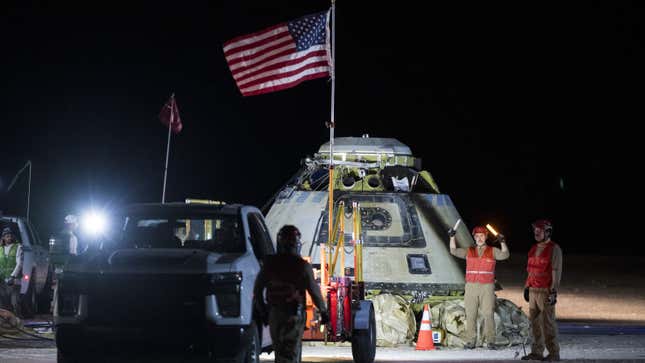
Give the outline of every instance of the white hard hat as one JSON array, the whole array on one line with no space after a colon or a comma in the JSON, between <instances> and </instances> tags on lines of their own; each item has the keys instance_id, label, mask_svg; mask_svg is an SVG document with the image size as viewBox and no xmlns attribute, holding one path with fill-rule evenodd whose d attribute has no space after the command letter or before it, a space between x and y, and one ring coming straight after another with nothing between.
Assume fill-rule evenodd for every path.
<instances>
[{"instance_id":1,"label":"white hard hat","mask_svg":"<svg viewBox=\"0 0 645 363\"><path fill-rule=\"evenodd\" d=\"M65 217L64 222L66 224L77 224L78 222L78 220L76 216L72 214L70 214Z\"/></svg>"}]
</instances>

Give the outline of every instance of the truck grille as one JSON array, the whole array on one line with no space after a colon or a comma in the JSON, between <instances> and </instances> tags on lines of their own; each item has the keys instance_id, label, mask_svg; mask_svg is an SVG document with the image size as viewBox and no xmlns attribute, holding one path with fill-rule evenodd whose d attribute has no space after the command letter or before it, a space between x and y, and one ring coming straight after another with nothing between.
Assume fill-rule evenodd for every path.
<instances>
[{"instance_id":1,"label":"truck grille","mask_svg":"<svg viewBox=\"0 0 645 363\"><path fill-rule=\"evenodd\" d=\"M122 275L98 275L86 286L88 298L88 323L107 325L135 325L144 324L148 326L185 326L193 324L204 324L204 298L207 293L207 282L206 275L164 275L124 274Z\"/></svg>"}]
</instances>

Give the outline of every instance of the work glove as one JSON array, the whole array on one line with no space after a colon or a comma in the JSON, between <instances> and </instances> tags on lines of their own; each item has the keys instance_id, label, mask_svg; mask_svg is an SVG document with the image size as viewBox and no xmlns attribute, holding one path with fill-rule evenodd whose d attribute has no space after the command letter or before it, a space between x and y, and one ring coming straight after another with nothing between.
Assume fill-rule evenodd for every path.
<instances>
[{"instance_id":1,"label":"work glove","mask_svg":"<svg viewBox=\"0 0 645 363\"><path fill-rule=\"evenodd\" d=\"M322 325L329 323L330 319L330 318L329 314L327 310L322 310L321 312L320 310L320 315L319 324Z\"/></svg>"},{"instance_id":2,"label":"work glove","mask_svg":"<svg viewBox=\"0 0 645 363\"><path fill-rule=\"evenodd\" d=\"M498 233L497 240L501 245L501 243L505 243L506 241L504 235L500 234L499 235Z\"/></svg>"},{"instance_id":3,"label":"work glove","mask_svg":"<svg viewBox=\"0 0 645 363\"><path fill-rule=\"evenodd\" d=\"M269 309L267 305L263 303L259 302L256 302L255 313L256 313L259 320L264 326L268 325L269 319Z\"/></svg>"},{"instance_id":4,"label":"work glove","mask_svg":"<svg viewBox=\"0 0 645 363\"><path fill-rule=\"evenodd\" d=\"M264 311L263 311L260 316L262 324L265 326L269 325L269 313L268 309Z\"/></svg>"},{"instance_id":5,"label":"work glove","mask_svg":"<svg viewBox=\"0 0 645 363\"><path fill-rule=\"evenodd\" d=\"M450 237L454 237L456 235L456 231L452 228L451 227L448 231L448 236Z\"/></svg>"},{"instance_id":6,"label":"work glove","mask_svg":"<svg viewBox=\"0 0 645 363\"><path fill-rule=\"evenodd\" d=\"M524 289L523 296L525 301L528 302L529 302L529 287L525 287Z\"/></svg>"},{"instance_id":7,"label":"work glove","mask_svg":"<svg viewBox=\"0 0 645 363\"><path fill-rule=\"evenodd\" d=\"M8 286L13 286L15 283L15 278L11 276L5 279L5 284Z\"/></svg>"},{"instance_id":8,"label":"work glove","mask_svg":"<svg viewBox=\"0 0 645 363\"><path fill-rule=\"evenodd\" d=\"M549 294L547 298L547 303L550 305L555 305L557 301L557 293L555 289L552 289Z\"/></svg>"}]
</instances>

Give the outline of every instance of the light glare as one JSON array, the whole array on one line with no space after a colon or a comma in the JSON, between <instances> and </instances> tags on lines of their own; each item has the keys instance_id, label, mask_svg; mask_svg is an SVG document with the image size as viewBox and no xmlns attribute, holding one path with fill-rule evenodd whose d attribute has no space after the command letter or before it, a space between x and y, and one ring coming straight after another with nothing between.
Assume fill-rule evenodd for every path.
<instances>
[{"instance_id":1,"label":"light glare","mask_svg":"<svg viewBox=\"0 0 645 363\"><path fill-rule=\"evenodd\" d=\"M498 233L490 224L486 224L486 228L495 236L499 235L498 234Z\"/></svg>"},{"instance_id":2,"label":"light glare","mask_svg":"<svg viewBox=\"0 0 645 363\"><path fill-rule=\"evenodd\" d=\"M91 211L83 216L82 221L82 227L85 232L91 235L96 236L102 234L106 231L107 224L107 220L106 216L102 213L97 211Z\"/></svg>"}]
</instances>

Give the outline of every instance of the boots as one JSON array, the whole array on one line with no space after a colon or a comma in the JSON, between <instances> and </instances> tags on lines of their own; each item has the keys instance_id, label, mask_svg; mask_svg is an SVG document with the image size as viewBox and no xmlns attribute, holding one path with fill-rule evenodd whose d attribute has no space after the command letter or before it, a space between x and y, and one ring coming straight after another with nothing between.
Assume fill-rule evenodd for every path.
<instances>
[{"instance_id":1,"label":"boots","mask_svg":"<svg viewBox=\"0 0 645 363\"><path fill-rule=\"evenodd\" d=\"M549 353L549 354L541 360L551 362L560 361L560 358L559 353Z\"/></svg>"},{"instance_id":2,"label":"boots","mask_svg":"<svg viewBox=\"0 0 645 363\"><path fill-rule=\"evenodd\" d=\"M534 352L522 357L521 360L534 360L541 361L543 360L543 356L541 354L533 353Z\"/></svg>"},{"instance_id":3,"label":"boots","mask_svg":"<svg viewBox=\"0 0 645 363\"><path fill-rule=\"evenodd\" d=\"M486 347L490 350L501 350L505 348L505 345L493 343L487 343Z\"/></svg>"}]
</instances>

